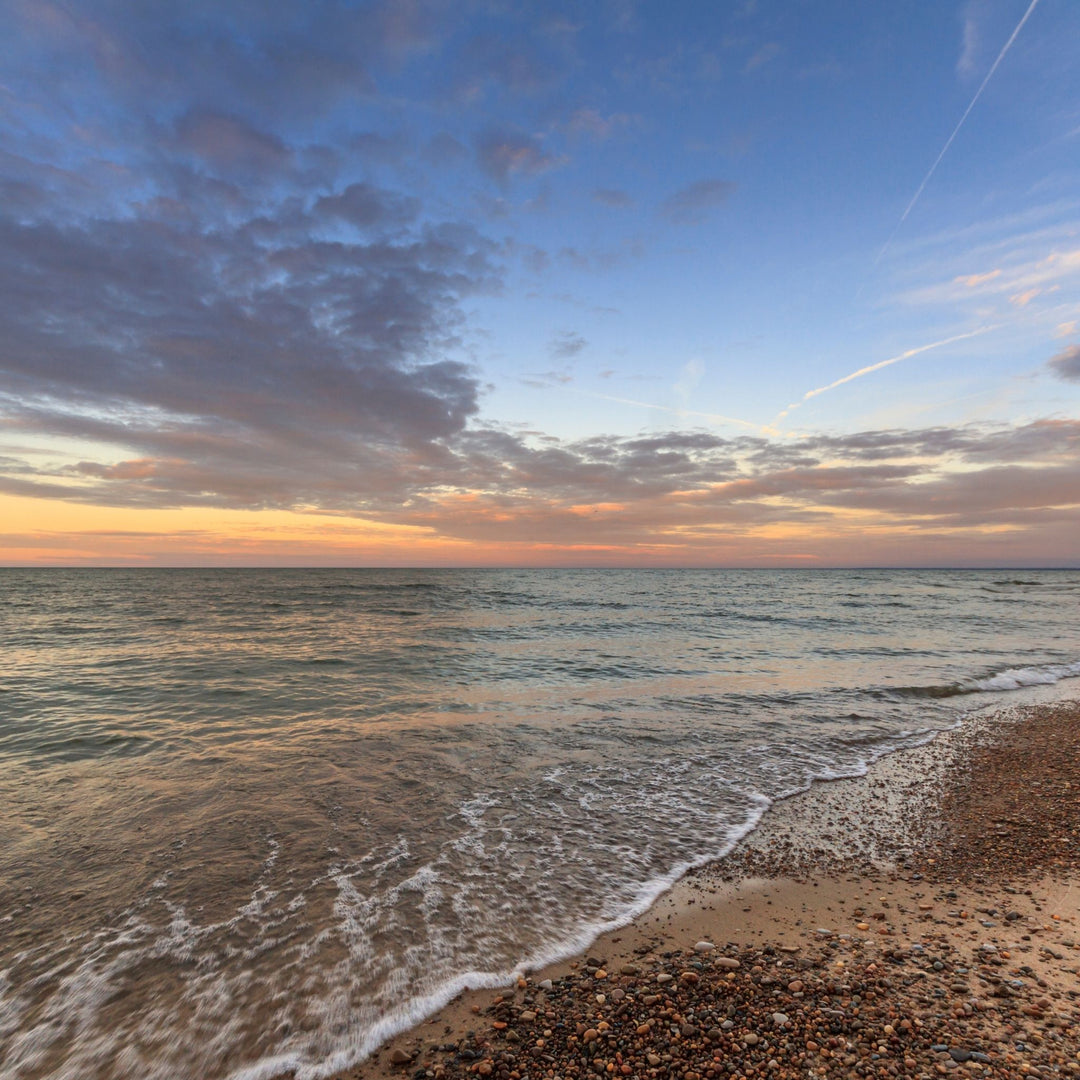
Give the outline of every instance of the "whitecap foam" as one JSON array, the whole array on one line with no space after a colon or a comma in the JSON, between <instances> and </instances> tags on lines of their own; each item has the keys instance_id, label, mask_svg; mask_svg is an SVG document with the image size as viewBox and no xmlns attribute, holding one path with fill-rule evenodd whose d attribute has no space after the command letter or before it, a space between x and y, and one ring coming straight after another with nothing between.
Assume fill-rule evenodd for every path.
<instances>
[{"instance_id":1,"label":"whitecap foam","mask_svg":"<svg viewBox=\"0 0 1080 1080\"><path fill-rule=\"evenodd\" d=\"M995 675L972 682L970 688L977 691L1002 692L1012 691L1034 686L1051 685L1068 678L1080 677L1080 661L1069 664L1054 664L1005 670Z\"/></svg>"}]
</instances>

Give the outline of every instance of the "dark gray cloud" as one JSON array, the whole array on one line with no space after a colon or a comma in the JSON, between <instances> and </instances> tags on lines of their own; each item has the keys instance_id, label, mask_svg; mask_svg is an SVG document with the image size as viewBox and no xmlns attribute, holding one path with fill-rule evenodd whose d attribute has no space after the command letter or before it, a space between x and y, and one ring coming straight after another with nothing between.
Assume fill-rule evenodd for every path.
<instances>
[{"instance_id":1,"label":"dark gray cloud","mask_svg":"<svg viewBox=\"0 0 1080 1080\"><path fill-rule=\"evenodd\" d=\"M477 408L478 383L466 366L443 358L454 341L460 300L495 283L492 245L466 226L422 226L397 239L356 243L295 236L285 209L275 237L274 218L210 232L145 220L95 222L83 227L0 222L0 319L5 329L5 347L0 357L6 422L10 430L71 436L134 451L138 472L85 469L120 501L280 505L317 497L325 459L343 462L329 482L343 499L350 484L355 496L432 442L460 432Z\"/></svg>"},{"instance_id":2,"label":"dark gray cloud","mask_svg":"<svg viewBox=\"0 0 1080 1080\"><path fill-rule=\"evenodd\" d=\"M554 358L564 360L570 359L583 351L588 344L585 338L573 331L562 331L553 338L549 345L549 351Z\"/></svg>"},{"instance_id":3,"label":"dark gray cloud","mask_svg":"<svg viewBox=\"0 0 1080 1080\"><path fill-rule=\"evenodd\" d=\"M176 124L177 143L184 149L225 172L275 171L286 167L291 161L291 152L277 136L261 131L235 117L203 109L187 111Z\"/></svg>"},{"instance_id":4,"label":"dark gray cloud","mask_svg":"<svg viewBox=\"0 0 1080 1080\"><path fill-rule=\"evenodd\" d=\"M88 5L43 2L8 5L10 51L6 71L36 72L64 71L66 87L98 83L139 111L180 100L211 109L230 102L230 112L265 121L320 113L344 97L375 92L377 74L393 64L431 49L460 7L437 0L381 0L355 5L316 0L306 4L259 5L249 0L192 0L180 5L164 0L146 0L137 4L114 0Z\"/></svg>"},{"instance_id":5,"label":"dark gray cloud","mask_svg":"<svg viewBox=\"0 0 1080 1080\"><path fill-rule=\"evenodd\" d=\"M1067 381L1080 382L1080 345L1072 345L1058 353L1047 362L1048 369L1057 377Z\"/></svg>"},{"instance_id":6,"label":"dark gray cloud","mask_svg":"<svg viewBox=\"0 0 1080 1080\"><path fill-rule=\"evenodd\" d=\"M503 184L513 175L535 176L555 168L563 162L561 158L544 150L539 140L534 136L522 132L503 129L490 128L481 133L476 140L476 152L479 165L489 176Z\"/></svg>"},{"instance_id":7,"label":"dark gray cloud","mask_svg":"<svg viewBox=\"0 0 1080 1080\"><path fill-rule=\"evenodd\" d=\"M663 202L660 209L663 216L674 223L683 224L695 224L701 222L711 211L727 202L738 186L733 182L717 178L698 180L676 192Z\"/></svg>"},{"instance_id":8,"label":"dark gray cloud","mask_svg":"<svg viewBox=\"0 0 1080 1080\"><path fill-rule=\"evenodd\" d=\"M320 197L315 204L315 213L338 218L360 228L379 226L409 224L417 218L420 208L419 199L380 189L366 182L356 182L337 194Z\"/></svg>"}]
</instances>

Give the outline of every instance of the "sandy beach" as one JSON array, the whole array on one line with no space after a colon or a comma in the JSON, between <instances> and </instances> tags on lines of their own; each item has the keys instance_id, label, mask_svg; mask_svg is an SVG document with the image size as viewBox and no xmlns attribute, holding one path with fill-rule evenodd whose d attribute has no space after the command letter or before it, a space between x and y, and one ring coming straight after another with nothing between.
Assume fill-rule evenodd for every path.
<instances>
[{"instance_id":1,"label":"sandy beach","mask_svg":"<svg viewBox=\"0 0 1080 1080\"><path fill-rule=\"evenodd\" d=\"M466 992L419 1027L396 1038L338 1080L406 1076L422 1080L475 1076L509 1080L634 1076L710 1080L720 1077L863 1076L935 1077L957 1070L976 1076L1080 1075L1080 926L1077 795L1080 790L1080 702L1062 702L1017 708L968 722L931 743L882 758L862 778L824 783L778 804L730 857L690 874L633 923L597 940L585 956L524 975L513 988Z\"/></svg>"}]
</instances>

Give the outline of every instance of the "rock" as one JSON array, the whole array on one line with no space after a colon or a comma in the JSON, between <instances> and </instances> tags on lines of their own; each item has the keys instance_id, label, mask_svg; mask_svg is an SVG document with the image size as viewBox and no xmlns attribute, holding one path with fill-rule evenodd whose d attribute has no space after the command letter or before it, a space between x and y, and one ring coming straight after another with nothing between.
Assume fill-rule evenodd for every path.
<instances>
[{"instance_id":1,"label":"rock","mask_svg":"<svg viewBox=\"0 0 1080 1080\"><path fill-rule=\"evenodd\" d=\"M412 1056L400 1048L395 1048L390 1055L390 1063L393 1065L404 1065L411 1062Z\"/></svg>"},{"instance_id":2,"label":"rock","mask_svg":"<svg viewBox=\"0 0 1080 1080\"><path fill-rule=\"evenodd\" d=\"M533 1022L536 1018L536 1013L532 1011L527 1010L520 1013L519 1019L524 1022Z\"/></svg>"},{"instance_id":3,"label":"rock","mask_svg":"<svg viewBox=\"0 0 1080 1080\"><path fill-rule=\"evenodd\" d=\"M785 1014L781 1012L774 1012L772 1015L772 1021L775 1026L781 1027L789 1023L789 1017Z\"/></svg>"},{"instance_id":4,"label":"rock","mask_svg":"<svg viewBox=\"0 0 1080 1080\"><path fill-rule=\"evenodd\" d=\"M697 972L690 971L684 971L680 973L680 978L682 982L692 984L696 983L701 979Z\"/></svg>"},{"instance_id":5,"label":"rock","mask_svg":"<svg viewBox=\"0 0 1080 1080\"><path fill-rule=\"evenodd\" d=\"M708 953L714 951L716 947L715 944L706 940L701 940L694 944L694 951L700 953Z\"/></svg>"},{"instance_id":6,"label":"rock","mask_svg":"<svg viewBox=\"0 0 1080 1080\"><path fill-rule=\"evenodd\" d=\"M549 991L553 988L553 984L551 979L543 979L538 985L539 988L545 991Z\"/></svg>"},{"instance_id":7,"label":"rock","mask_svg":"<svg viewBox=\"0 0 1080 1080\"><path fill-rule=\"evenodd\" d=\"M741 964L737 959L726 957L719 957L714 960L714 966L722 969L733 970L740 968Z\"/></svg>"},{"instance_id":8,"label":"rock","mask_svg":"<svg viewBox=\"0 0 1080 1080\"><path fill-rule=\"evenodd\" d=\"M788 983L787 988L790 992L795 993L803 992L804 984L801 980L795 979Z\"/></svg>"},{"instance_id":9,"label":"rock","mask_svg":"<svg viewBox=\"0 0 1080 1080\"><path fill-rule=\"evenodd\" d=\"M721 1029L726 1032L733 1030L734 1026L735 1026L733 1021L727 1018L721 1025Z\"/></svg>"},{"instance_id":10,"label":"rock","mask_svg":"<svg viewBox=\"0 0 1080 1080\"><path fill-rule=\"evenodd\" d=\"M585 1031L582 1037L584 1043L588 1044L597 1039L599 1034L596 1029L590 1028Z\"/></svg>"},{"instance_id":11,"label":"rock","mask_svg":"<svg viewBox=\"0 0 1080 1080\"><path fill-rule=\"evenodd\" d=\"M660 1056L652 1052L647 1054L647 1060L651 1066L655 1067L660 1065L662 1060Z\"/></svg>"},{"instance_id":12,"label":"rock","mask_svg":"<svg viewBox=\"0 0 1080 1080\"><path fill-rule=\"evenodd\" d=\"M631 964L626 964L621 967L620 972L622 975L631 976L636 976L640 974L640 969L637 965Z\"/></svg>"},{"instance_id":13,"label":"rock","mask_svg":"<svg viewBox=\"0 0 1080 1080\"><path fill-rule=\"evenodd\" d=\"M663 984L673 981L673 976L665 972L657 973L656 980L658 983Z\"/></svg>"},{"instance_id":14,"label":"rock","mask_svg":"<svg viewBox=\"0 0 1080 1080\"><path fill-rule=\"evenodd\" d=\"M757 1045L761 1038L755 1033L749 1032L744 1035L742 1040L746 1045L751 1046Z\"/></svg>"}]
</instances>

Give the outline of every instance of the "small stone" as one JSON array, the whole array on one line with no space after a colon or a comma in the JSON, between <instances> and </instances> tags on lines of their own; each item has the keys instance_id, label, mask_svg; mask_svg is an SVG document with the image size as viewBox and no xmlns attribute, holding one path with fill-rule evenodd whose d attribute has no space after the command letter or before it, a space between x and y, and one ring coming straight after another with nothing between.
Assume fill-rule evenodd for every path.
<instances>
[{"instance_id":1,"label":"small stone","mask_svg":"<svg viewBox=\"0 0 1080 1080\"><path fill-rule=\"evenodd\" d=\"M708 953L714 951L716 947L714 943L706 940L701 940L694 944L694 951L700 953Z\"/></svg>"},{"instance_id":2,"label":"small stone","mask_svg":"<svg viewBox=\"0 0 1080 1080\"><path fill-rule=\"evenodd\" d=\"M590 1028L585 1031L582 1037L583 1042L587 1044L598 1039L598 1030Z\"/></svg>"},{"instance_id":3,"label":"small stone","mask_svg":"<svg viewBox=\"0 0 1080 1080\"><path fill-rule=\"evenodd\" d=\"M410 1055L400 1048L395 1048L391 1053L389 1062L393 1065L404 1065L409 1063L413 1059Z\"/></svg>"},{"instance_id":4,"label":"small stone","mask_svg":"<svg viewBox=\"0 0 1080 1080\"><path fill-rule=\"evenodd\" d=\"M656 975L656 981L661 984L664 984L672 981L673 976L667 973L662 972Z\"/></svg>"},{"instance_id":5,"label":"small stone","mask_svg":"<svg viewBox=\"0 0 1080 1080\"><path fill-rule=\"evenodd\" d=\"M553 986L552 979L543 979L538 985L539 988L545 991L550 991Z\"/></svg>"},{"instance_id":6,"label":"small stone","mask_svg":"<svg viewBox=\"0 0 1080 1080\"><path fill-rule=\"evenodd\" d=\"M772 1021L775 1026L780 1027L786 1025L789 1021L789 1017L785 1014L781 1012L774 1012L772 1015Z\"/></svg>"},{"instance_id":7,"label":"small stone","mask_svg":"<svg viewBox=\"0 0 1080 1080\"><path fill-rule=\"evenodd\" d=\"M685 983L694 984L700 980L700 976L696 972L690 971L682 971L679 978Z\"/></svg>"},{"instance_id":8,"label":"small stone","mask_svg":"<svg viewBox=\"0 0 1080 1080\"><path fill-rule=\"evenodd\" d=\"M640 974L640 969L637 965L631 964L626 964L621 967L620 972L622 975L633 976Z\"/></svg>"},{"instance_id":9,"label":"small stone","mask_svg":"<svg viewBox=\"0 0 1080 1080\"><path fill-rule=\"evenodd\" d=\"M647 1054L647 1059L650 1065L651 1066L655 1067L660 1065L662 1060L660 1056L651 1052Z\"/></svg>"},{"instance_id":10,"label":"small stone","mask_svg":"<svg viewBox=\"0 0 1080 1080\"><path fill-rule=\"evenodd\" d=\"M746 1045L751 1046L757 1045L761 1038L756 1033L748 1032L743 1037L743 1041Z\"/></svg>"},{"instance_id":11,"label":"small stone","mask_svg":"<svg viewBox=\"0 0 1080 1080\"><path fill-rule=\"evenodd\" d=\"M793 993L798 993L803 991L804 987L804 983L800 980L796 979L788 983L787 989Z\"/></svg>"},{"instance_id":12,"label":"small stone","mask_svg":"<svg viewBox=\"0 0 1080 1080\"><path fill-rule=\"evenodd\" d=\"M740 968L741 964L737 959L726 957L717 957L714 962L714 966L722 969L733 970Z\"/></svg>"},{"instance_id":13,"label":"small stone","mask_svg":"<svg viewBox=\"0 0 1080 1080\"><path fill-rule=\"evenodd\" d=\"M529 1010L520 1012L520 1020L524 1022L533 1022L536 1018L536 1013Z\"/></svg>"},{"instance_id":14,"label":"small stone","mask_svg":"<svg viewBox=\"0 0 1080 1080\"><path fill-rule=\"evenodd\" d=\"M733 1030L735 1025L733 1021L729 1019L726 1020L721 1023L721 1029L726 1032Z\"/></svg>"}]
</instances>

